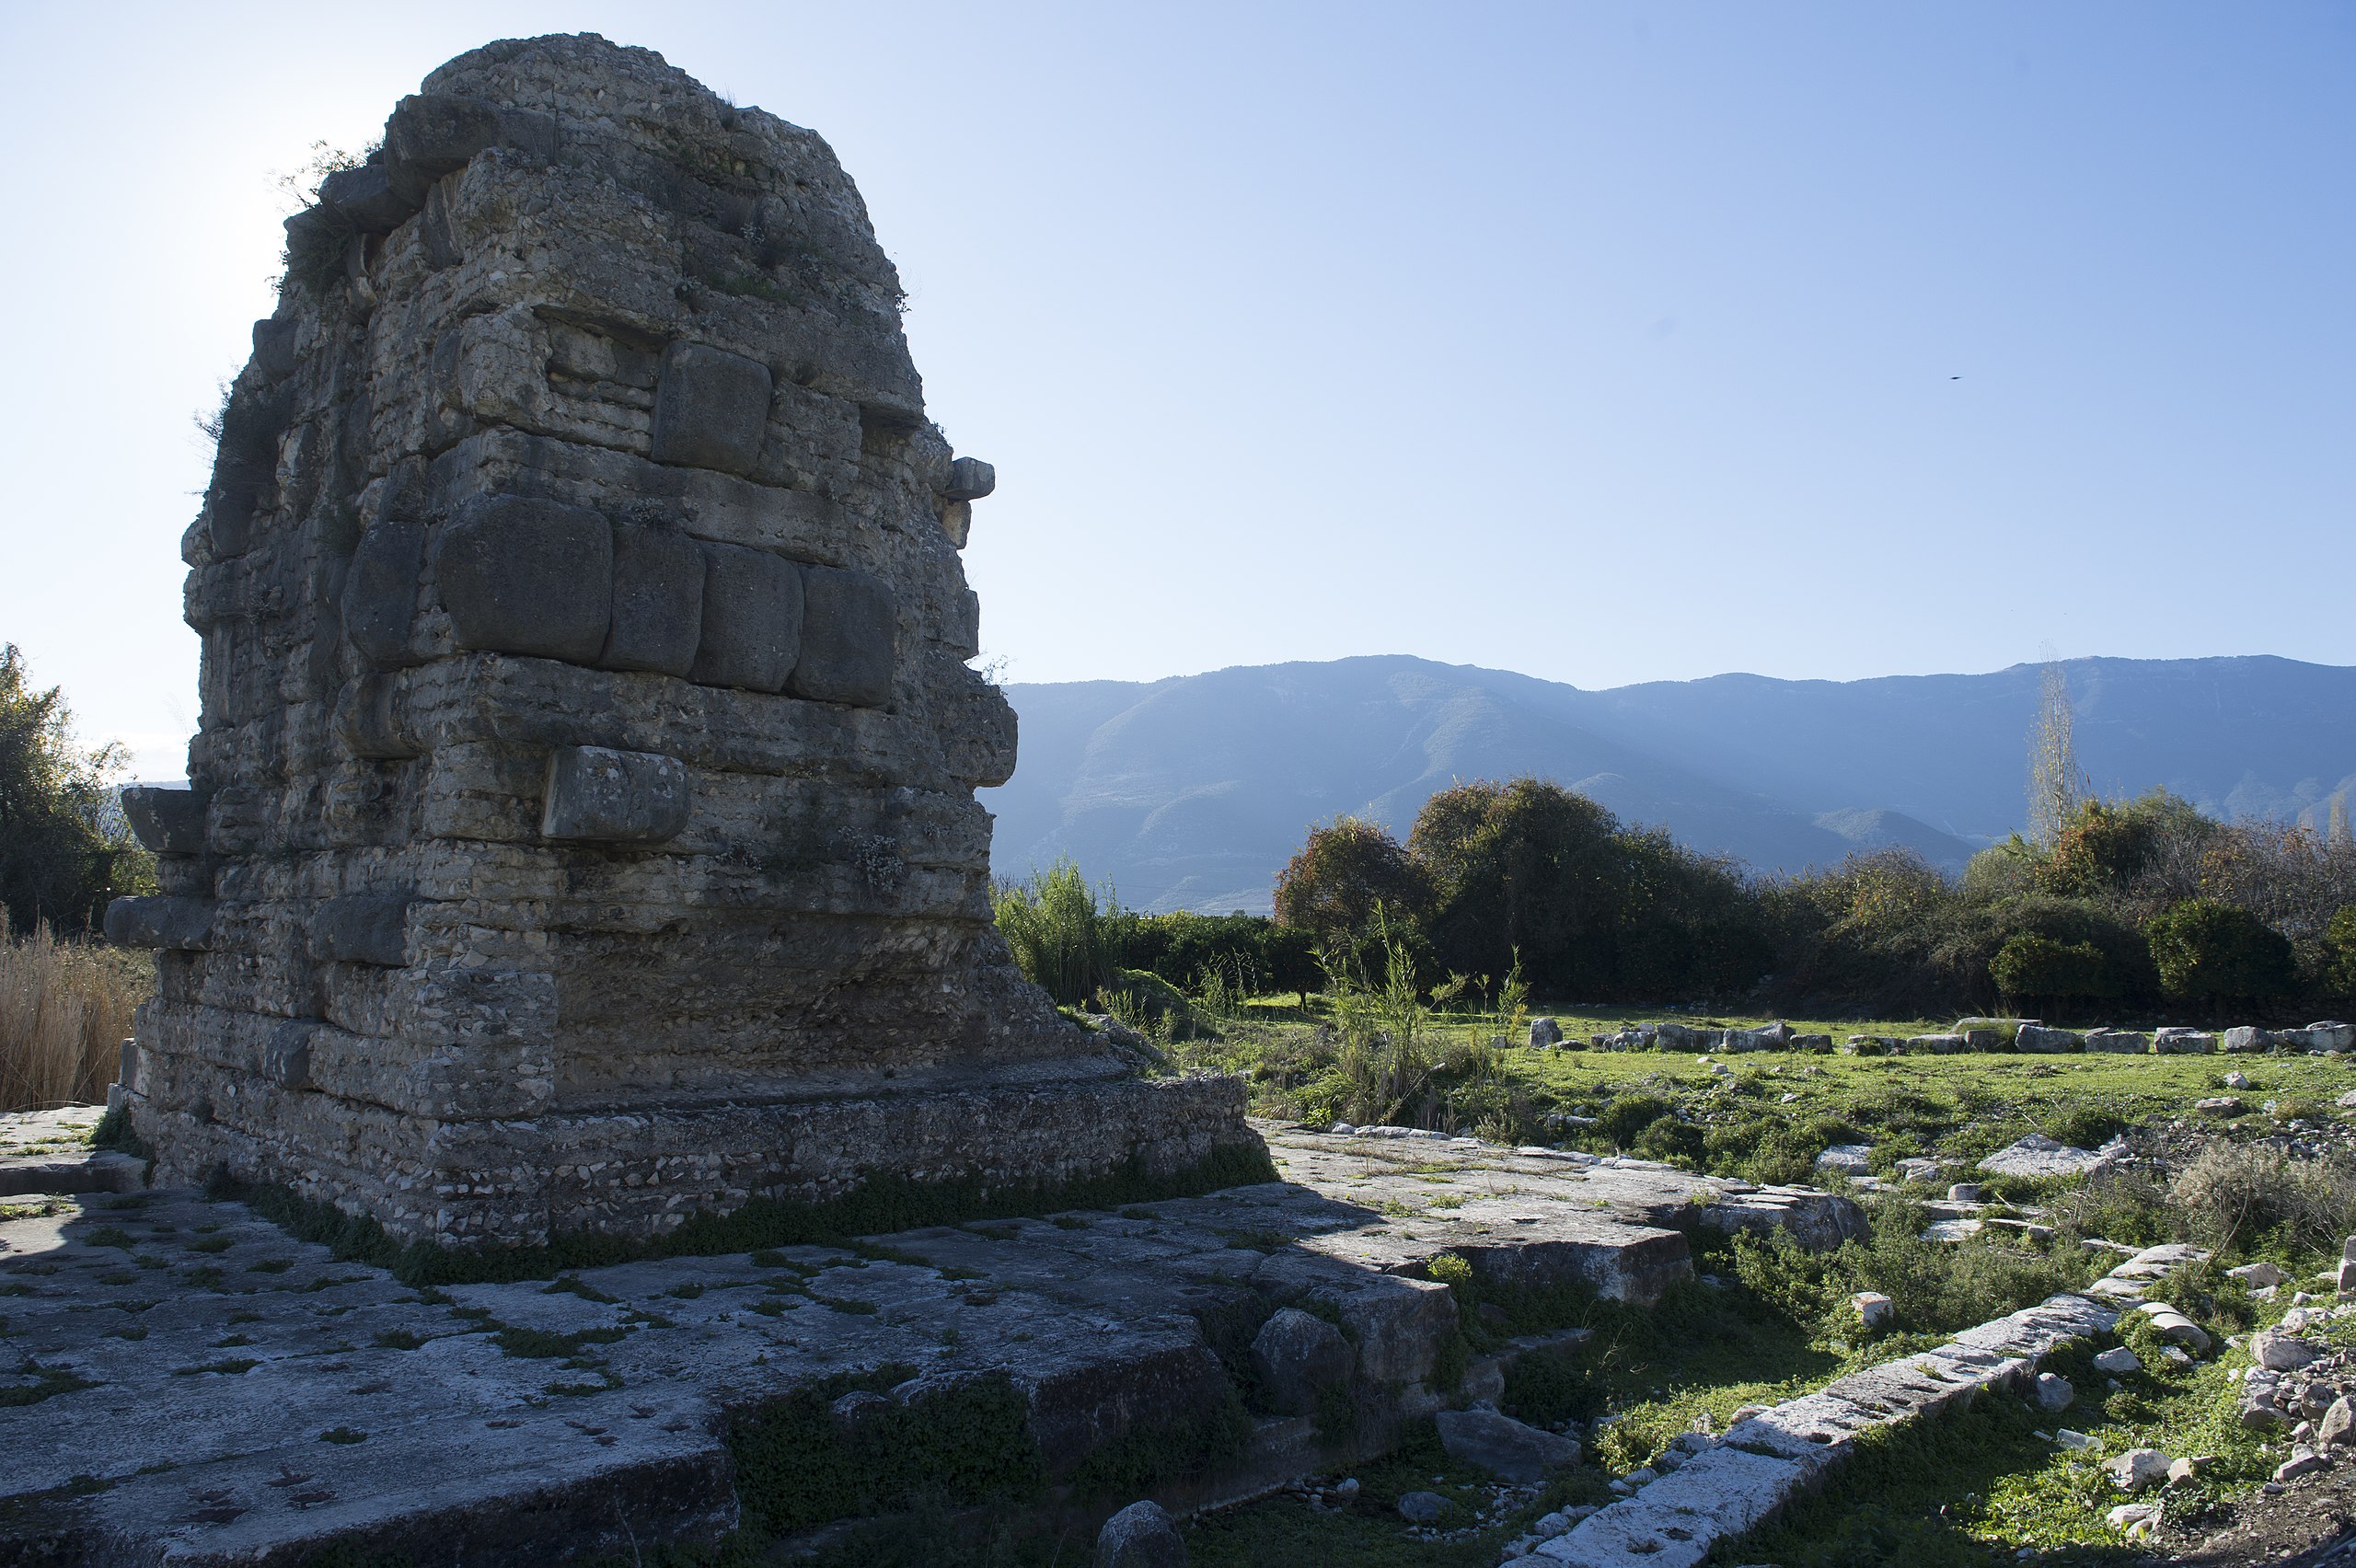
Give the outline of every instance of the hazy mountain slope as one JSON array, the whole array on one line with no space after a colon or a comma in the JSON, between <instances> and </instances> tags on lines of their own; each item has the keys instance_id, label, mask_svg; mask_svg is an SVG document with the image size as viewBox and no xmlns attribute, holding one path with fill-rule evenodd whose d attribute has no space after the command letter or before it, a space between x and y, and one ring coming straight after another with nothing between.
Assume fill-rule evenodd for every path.
<instances>
[{"instance_id":1,"label":"hazy mountain slope","mask_svg":"<svg viewBox=\"0 0 2356 1568\"><path fill-rule=\"evenodd\" d=\"M2027 737L2037 718L2041 671L2027 664L1987 674L1894 677L1852 683L1787 682L1740 674L1578 694L1594 727L1671 762L1710 772L1738 763L1756 788L1779 798L1894 808L1946 832L1980 840L2006 834L2021 820ZM2067 663L2080 762L2099 791L2133 793L2162 784L2215 813L2292 816L2356 776L2356 669L2248 657L2189 661L2081 660Z\"/></svg>"},{"instance_id":2,"label":"hazy mountain slope","mask_svg":"<svg viewBox=\"0 0 2356 1568\"><path fill-rule=\"evenodd\" d=\"M999 819L993 860L1001 874L1019 874L1068 853L1137 907L1265 910L1273 877L1311 824L1348 811L1374 815L1403 833L1426 798L1455 780L1538 774L1593 795L1631 822L1664 824L1685 843L1773 870L1832 863L1854 849L1904 844L1949 867L2020 821L2027 733L2035 721L2040 672L2029 665L1986 675L1906 677L1853 683L1785 682L1742 674L1591 692L1517 674L1392 656L1224 670L1158 682L1016 686L1008 689L1022 721L1021 765L1011 785L983 795ZM2261 658L2177 662L2084 661L2070 664L2081 760L2100 790L2132 792L2163 783L2222 814L2294 815L2356 777L2356 671Z\"/></svg>"}]
</instances>

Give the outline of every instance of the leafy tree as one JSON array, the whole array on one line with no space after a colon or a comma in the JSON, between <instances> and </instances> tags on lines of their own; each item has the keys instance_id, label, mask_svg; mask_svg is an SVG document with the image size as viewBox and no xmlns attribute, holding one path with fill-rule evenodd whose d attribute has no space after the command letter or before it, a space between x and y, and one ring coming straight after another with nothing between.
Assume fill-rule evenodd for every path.
<instances>
[{"instance_id":1,"label":"leafy tree","mask_svg":"<svg viewBox=\"0 0 2356 1568\"><path fill-rule=\"evenodd\" d=\"M1459 785L1433 796L1419 813L1409 838L1409 850L1426 869L1435 894L1426 928L1439 962L1453 971L1503 974L1518 951L1535 986L1557 997L1605 997L1617 992L1619 941L1632 865L1618 821L1601 804L1549 782L1524 778L1506 784L1484 782Z\"/></svg>"},{"instance_id":2,"label":"leafy tree","mask_svg":"<svg viewBox=\"0 0 2356 1568\"><path fill-rule=\"evenodd\" d=\"M2211 899L2190 899L2177 904L2149 923L2145 933L2164 993L2180 1000L2252 1001L2288 994L2296 985L2296 963L2290 942L2245 909Z\"/></svg>"},{"instance_id":3,"label":"leafy tree","mask_svg":"<svg viewBox=\"0 0 2356 1568\"><path fill-rule=\"evenodd\" d=\"M1277 925L1309 932L1322 945L1356 942L1372 927L1377 907L1411 918L1422 913L1429 893L1423 870L1382 825L1363 818L1345 816L1311 829L1305 843L1279 874L1274 893Z\"/></svg>"},{"instance_id":4,"label":"leafy tree","mask_svg":"<svg viewBox=\"0 0 2356 1568\"><path fill-rule=\"evenodd\" d=\"M59 688L30 690L20 650L10 643L0 649L0 895L10 927L27 930L41 920L62 933L82 934L100 922L108 901L120 894L153 889L153 861L130 835L122 819L114 785L127 760L119 744L86 749L74 737L72 717Z\"/></svg>"}]
</instances>

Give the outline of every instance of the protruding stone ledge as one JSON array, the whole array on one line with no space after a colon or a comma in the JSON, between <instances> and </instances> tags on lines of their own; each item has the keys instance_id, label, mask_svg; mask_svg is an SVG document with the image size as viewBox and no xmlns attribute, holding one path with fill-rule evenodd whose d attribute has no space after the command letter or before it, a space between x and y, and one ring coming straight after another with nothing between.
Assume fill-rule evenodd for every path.
<instances>
[{"instance_id":1,"label":"protruding stone ledge","mask_svg":"<svg viewBox=\"0 0 2356 1568\"><path fill-rule=\"evenodd\" d=\"M108 907L104 923L107 939L120 946L166 951L206 951L212 944L212 930L216 905L210 900L176 896L133 896L115 899Z\"/></svg>"},{"instance_id":2,"label":"protruding stone ledge","mask_svg":"<svg viewBox=\"0 0 2356 1568\"><path fill-rule=\"evenodd\" d=\"M125 818L141 845L158 854L189 856L202 854L207 849L207 810L212 793L208 790L133 784L123 789L121 795Z\"/></svg>"}]
</instances>

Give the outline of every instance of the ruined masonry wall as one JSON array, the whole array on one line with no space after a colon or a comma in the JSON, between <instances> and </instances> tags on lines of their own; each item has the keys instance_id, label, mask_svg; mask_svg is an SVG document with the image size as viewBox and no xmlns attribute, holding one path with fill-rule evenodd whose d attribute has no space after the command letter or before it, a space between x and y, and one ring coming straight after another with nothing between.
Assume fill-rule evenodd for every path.
<instances>
[{"instance_id":1,"label":"ruined masonry wall","mask_svg":"<svg viewBox=\"0 0 2356 1568\"><path fill-rule=\"evenodd\" d=\"M450 62L393 111L382 146L288 225L289 277L227 401L214 481L185 542L187 619L202 634L202 714L186 791L133 791L133 824L162 855L164 895L117 905L110 934L159 950L160 996L141 1016L133 1106L169 1174L220 1166L376 1215L401 1235L528 1240L570 1226L645 1230L753 1193L826 1194L869 1170L1013 1180L1186 1159L1243 1136L1232 1092L1144 1082L1018 977L987 917L989 819L973 795L1013 770L1013 714L973 670L979 611L957 555L993 471L953 454L927 417L898 320L899 287L855 189L816 134L722 101L653 55L583 36L497 43ZM960 1118L892 1106L918 1094L977 1096Z\"/></svg>"}]
</instances>

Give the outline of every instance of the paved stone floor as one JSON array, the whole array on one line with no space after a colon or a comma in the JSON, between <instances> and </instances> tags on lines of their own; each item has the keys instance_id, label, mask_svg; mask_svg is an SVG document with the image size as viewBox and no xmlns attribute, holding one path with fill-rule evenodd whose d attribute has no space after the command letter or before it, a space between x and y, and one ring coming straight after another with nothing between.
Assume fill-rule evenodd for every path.
<instances>
[{"instance_id":1,"label":"paved stone floor","mask_svg":"<svg viewBox=\"0 0 2356 1568\"><path fill-rule=\"evenodd\" d=\"M0 1226L1 1450L11 1456L0 1493L95 1560L186 1563L296 1562L335 1539L483 1549L561 1539L594 1549L717 1536L735 1519L725 1415L847 1370L912 1368L891 1397L916 1408L978 1376L1011 1378L1051 1478L1129 1432L1225 1398L1225 1373L1205 1339L1204 1314L1230 1302L1307 1300L1342 1320L1358 1345L1360 1377L1418 1393L1456 1325L1445 1288L1414 1275L1434 1254L1452 1251L1484 1271L1528 1281L1585 1280L1604 1295L1642 1302L1692 1271L1686 1228L1782 1225L1821 1243L1861 1223L1853 1205L1819 1193L1692 1177L1660 1166L1433 1138L1331 1137L1263 1125L1282 1180L1194 1199L903 1232L864 1244L628 1263L549 1280L416 1290L191 1188L13 1199ZM1226 1484L1262 1484L1317 1458L1306 1420L1264 1422L1255 1461Z\"/></svg>"}]
</instances>

